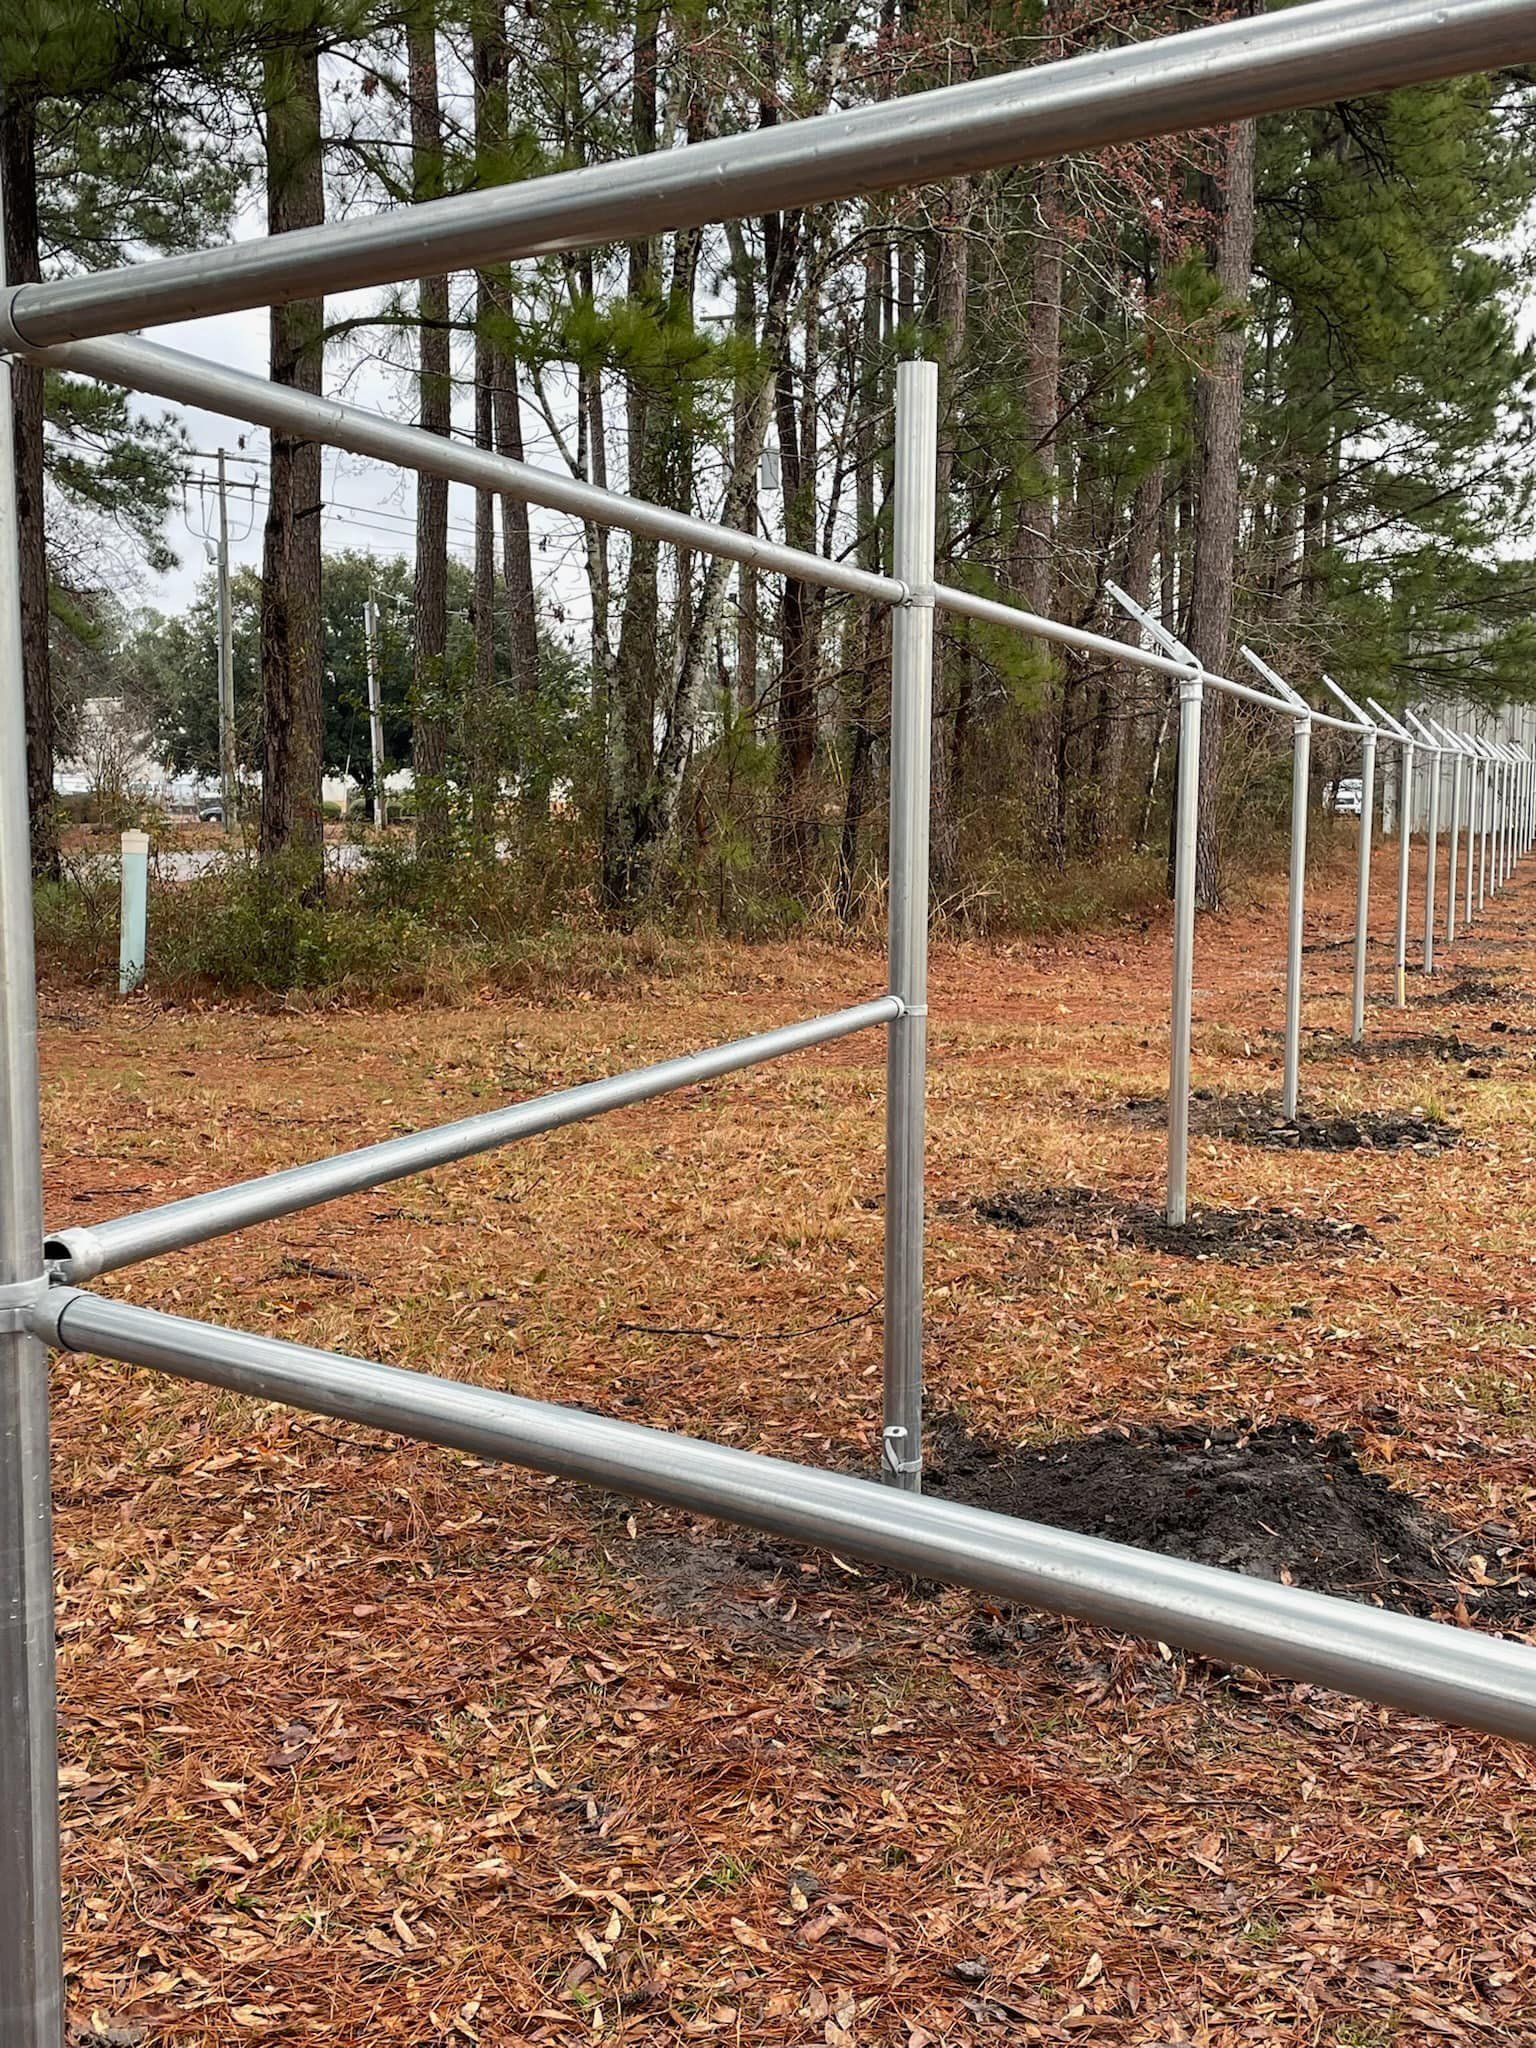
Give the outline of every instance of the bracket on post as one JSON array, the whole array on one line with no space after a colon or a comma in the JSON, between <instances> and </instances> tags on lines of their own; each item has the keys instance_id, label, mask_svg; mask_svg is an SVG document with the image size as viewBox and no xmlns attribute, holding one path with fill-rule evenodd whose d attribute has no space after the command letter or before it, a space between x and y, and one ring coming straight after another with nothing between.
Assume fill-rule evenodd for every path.
<instances>
[{"instance_id":1,"label":"bracket on post","mask_svg":"<svg viewBox=\"0 0 1536 2048\"><path fill-rule=\"evenodd\" d=\"M1302 695L1288 683L1245 643L1238 650L1252 668L1266 680L1286 701L1297 714L1298 723L1304 719L1309 725L1313 717L1313 708Z\"/></svg>"},{"instance_id":2,"label":"bracket on post","mask_svg":"<svg viewBox=\"0 0 1536 2048\"><path fill-rule=\"evenodd\" d=\"M1156 618L1113 581L1106 580L1104 587L1110 598L1150 635L1155 643L1166 653L1175 659L1189 663L1203 677L1204 671L1194 654Z\"/></svg>"},{"instance_id":3,"label":"bracket on post","mask_svg":"<svg viewBox=\"0 0 1536 2048\"><path fill-rule=\"evenodd\" d=\"M35 1306L49 1292L50 1280L45 1272L25 1281L0 1284L0 1335L32 1334L31 1314Z\"/></svg>"},{"instance_id":4,"label":"bracket on post","mask_svg":"<svg viewBox=\"0 0 1536 2048\"><path fill-rule=\"evenodd\" d=\"M1356 722L1363 732L1369 731L1374 734L1376 727L1374 722L1327 672L1323 672L1321 678L1323 685Z\"/></svg>"},{"instance_id":5,"label":"bracket on post","mask_svg":"<svg viewBox=\"0 0 1536 2048\"><path fill-rule=\"evenodd\" d=\"M901 1455L898 1446L906 1443L909 1439L909 1432L905 1426L898 1424L886 1425L882 1432L882 1455L885 1468L893 1474L902 1476L922 1472L922 1457L907 1458Z\"/></svg>"},{"instance_id":6,"label":"bracket on post","mask_svg":"<svg viewBox=\"0 0 1536 2048\"><path fill-rule=\"evenodd\" d=\"M1415 737L1395 716L1384 709L1374 697L1367 697L1367 703L1382 726L1401 743L1415 747L1421 744Z\"/></svg>"}]
</instances>

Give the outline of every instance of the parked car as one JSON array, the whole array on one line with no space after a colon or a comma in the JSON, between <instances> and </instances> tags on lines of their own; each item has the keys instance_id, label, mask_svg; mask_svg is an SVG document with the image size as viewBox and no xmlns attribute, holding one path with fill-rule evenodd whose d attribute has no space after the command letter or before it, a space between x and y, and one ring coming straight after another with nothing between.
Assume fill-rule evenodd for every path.
<instances>
[{"instance_id":1,"label":"parked car","mask_svg":"<svg viewBox=\"0 0 1536 2048\"><path fill-rule=\"evenodd\" d=\"M200 799L197 808L197 817L199 822L224 824L224 808L222 798L217 796Z\"/></svg>"},{"instance_id":2,"label":"parked car","mask_svg":"<svg viewBox=\"0 0 1536 2048\"><path fill-rule=\"evenodd\" d=\"M1332 809L1337 815L1357 817L1361 815L1363 795L1362 779L1356 777L1341 778L1334 787Z\"/></svg>"}]
</instances>

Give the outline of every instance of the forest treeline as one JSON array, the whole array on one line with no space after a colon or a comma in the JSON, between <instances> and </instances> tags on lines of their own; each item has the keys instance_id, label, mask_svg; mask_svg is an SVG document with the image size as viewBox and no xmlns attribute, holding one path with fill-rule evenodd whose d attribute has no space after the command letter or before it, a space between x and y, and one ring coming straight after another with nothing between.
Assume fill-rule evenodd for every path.
<instances>
[{"instance_id":1,"label":"forest treeline","mask_svg":"<svg viewBox=\"0 0 1536 2048\"><path fill-rule=\"evenodd\" d=\"M651 500L889 570L894 365L921 354L940 368L939 555L943 579L1127 639L1107 581L1147 604L1215 671L1249 638L1303 687L1322 671L1391 701L1528 697L1536 669L1527 524L1536 360L1520 332L1536 171L1528 76L1469 78L901 193L712 226L272 313L271 375L310 392L384 376L403 418ZM890 626L880 607L591 527L555 567L517 499L480 493L465 562L451 555L448 484L415 481L413 558L370 568L323 554L320 450L274 435L265 476L263 573L243 588L237 664L247 760L260 770L260 854L292 875L319 865L321 771L360 687L363 586L382 579L393 594L390 752L415 770L415 848L429 862L544 831L552 802L579 823L594 896L620 918L715 875L722 910L823 898L851 917L881 882ZM772 0L579 0L515 10L496 0L13 0L0 25L7 270L14 282L212 242L246 211L272 232L761 127L1212 21L1233 8L883 0L854 10ZM171 622L133 611L133 565L160 562L188 466L180 433L115 392L18 364L15 385L35 867L57 870L54 758L82 697L140 693L188 761L207 745L216 696L208 601ZM933 876L942 901L1000 891L1017 863L1066 863L1159 839L1175 760L1169 689L1162 679L948 617L934 649ZM1207 714L1201 887L1215 901L1232 835L1284 792L1287 735L1219 702Z\"/></svg>"}]
</instances>

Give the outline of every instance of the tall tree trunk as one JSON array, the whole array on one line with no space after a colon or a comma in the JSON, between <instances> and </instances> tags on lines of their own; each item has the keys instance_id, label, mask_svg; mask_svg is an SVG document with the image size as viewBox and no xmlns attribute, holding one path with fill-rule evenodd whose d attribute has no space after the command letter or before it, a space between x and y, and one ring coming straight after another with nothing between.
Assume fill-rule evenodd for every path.
<instances>
[{"instance_id":1,"label":"tall tree trunk","mask_svg":"<svg viewBox=\"0 0 1536 2048\"><path fill-rule=\"evenodd\" d=\"M1229 319L1215 341L1210 365L1200 376L1196 393L1197 503L1189 634L1191 650L1210 672L1227 673L1232 651L1232 623L1238 531L1246 325L1242 315L1250 291L1254 235L1255 122L1246 120L1229 129L1215 269ZM1220 903L1221 877L1218 813L1225 703L1219 692L1207 694L1202 734L1199 820L1196 867L1198 901L1208 909Z\"/></svg>"},{"instance_id":2,"label":"tall tree trunk","mask_svg":"<svg viewBox=\"0 0 1536 2048\"><path fill-rule=\"evenodd\" d=\"M603 744L602 785L600 795L602 858L605 865L611 829L610 811L618 778L619 724L614 654L611 637L611 576L607 528L593 521L583 525L590 603L590 652L593 688L598 706ZM607 427L601 366L588 357L578 367L579 470L600 489L608 489ZM594 303L595 283L591 252L579 254L570 279L577 303L589 307Z\"/></svg>"},{"instance_id":3,"label":"tall tree trunk","mask_svg":"<svg viewBox=\"0 0 1536 2048\"><path fill-rule=\"evenodd\" d=\"M776 793L770 855L784 882L792 888L804 888L810 873L816 840L813 776L818 733L816 611L811 590L798 579L785 577L780 602L780 671L776 729ZM816 407L813 297L806 293L805 382L797 401L795 372L786 334L775 379L775 413L780 451L784 530L787 545L812 551L815 547Z\"/></svg>"},{"instance_id":4,"label":"tall tree trunk","mask_svg":"<svg viewBox=\"0 0 1536 2048\"><path fill-rule=\"evenodd\" d=\"M691 609L675 666L646 804L645 830L635 849L636 886L646 887L657 855L676 831L683 774L699 716L713 650L718 671L719 630L732 568L724 558L712 557L704 570L696 605ZM731 473L728 477L720 519L725 526L747 527L756 505L758 465L776 393L776 377L759 374L755 389L749 379L736 419ZM781 247L780 258L769 278L758 361L776 363L785 345L790 297L797 262L792 247Z\"/></svg>"},{"instance_id":5,"label":"tall tree trunk","mask_svg":"<svg viewBox=\"0 0 1536 2048\"><path fill-rule=\"evenodd\" d=\"M417 851L428 860L447 856L451 838L447 780L448 758L447 593L449 485L443 477L418 472L416 487L416 546L414 584L413 755ZM443 181L442 124L435 31L429 26L413 26L408 32L408 81L414 197L421 200L441 193ZM437 275L419 281L419 426L447 438L451 431L451 348L448 279Z\"/></svg>"},{"instance_id":6,"label":"tall tree trunk","mask_svg":"<svg viewBox=\"0 0 1536 2048\"><path fill-rule=\"evenodd\" d=\"M876 466L881 388L882 317L890 248L884 233L872 231L866 243L858 366L857 427L855 437L855 495L858 562L862 568L878 574L881 561L881 536L876 514ZM870 603L861 607L859 640L862 649L852 681L847 736L847 778L838 859L836 906L840 920L850 920L856 901L860 832L868 801L874 738L872 713L886 640L882 629L888 608Z\"/></svg>"},{"instance_id":7,"label":"tall tree trunk","mask_svg":"<svg viewBox=\"0 0 1536 2048\"><path fill-rule=\"evenodd\" d=\"M1157 612L1153 581L1164 502L1165 462L1161 459L1138 480L1133 499L1122 581L1127 593L1146 610ZM1106 789L1118 812L1126 770L1127 738L1132 732L1150 737L1156 729L1168 692L1162 679L1143 672L1132 677L1137 711L1134 721L1119 716L1111 727L1105 777ZM1118 617L1115 635L1131 645L1140 645L1141 629L1128 615ZM1114 686L1117 697L1125 685Z\"/></svg>"},{"instance_id":8,"label":"tall tree trunk","mask_svg":"<svg viewBox=\"0 0 1536 2048\"><path fill-rule=\"evenodd\" d=\"M54 787L55 717L50 653L44 471L44 373L40 366L15 357L11 370L20 560L20 595L32 872L41 879L56 879L59 872L59 845ZM5 270L11 286L37 281L41 275L36 152L36 110L31 102L0 95L0 163L3 167Z\"/></svg>"},{"instance_id":9,"label":"tall tree trunk","mask_svg":"<svg viewBox=\"0 0 1536 2048\"><path fill-rule=\"evenodd\" d=\"M1065 280L1061 165L1047 162L1036 174L1036 197L1039 226L1032 259L1023 384L1023 404L1029 456L1039 494L1020 508L1013 540L1013 577L1020 605L1044 616L1054 613L1056 592L1055 555L1058 489L1058 426L1061 404L1061 334ZM1072 710L1073 675L1069 662L1058 659L1053 665L1056 675L1036 725L1036 770L1047 794L1050 838L1057 858L1063 855L1067 839L1066 731Z\"/></svg>"},{"instance_id":10,"label":"tall tree trunk","mask_svg":"<svg viewBox=\"0 0 1536 2048\"><path fill-rule=\"evenodd\" d=\"M1041 487L1038 502L1023 507L1016 556L1019 603L1038 614L1049 615L1053 601L1052 552L1056 524L1057 446L1061 372L1061 333L1065 271L1065 247L1062 220L1061 166L1053 161L1040 167L1037 188L1040 227L1034 253L1027 331L1023 400L1030 455Z\"/></svg>"},{"instance_id":11,"label":"tall tree trunk","mask_svg":"<svg viewBox=\"0 0 1536 2048\"><path fill-rule=\"evenodd\" d=\"M496 567L495 494L488 490L477 490L475 497L473 591L473 683L464 721L470 797L470 816L474 838L483 853L494 846L499 775L496 658ZM484 276L477 279L474 361L474 436L476 446L489 450L494 443L493 363L483 324L492 307Z\"/></svg>"},{"instance_id":12,"label":"tall tree trunk","mask_svg":"<svg viewBox=\"0 0 1536 2048\"><path fill-rule=\"evenodd\" d=\"M526 806L532 817L547 815L549 780L547 764L533 756L537 745L537 708L539 673L537 606L533 576L530 519L526 501L505 495L501 500L504 596L506 610L508 663L518 734L518 763ZM495 380L495 438L498 452L520 462L524 459L520 390L516 357L510 350L497 349L493 356Z\"/></svg>"},{"instance_id":13,"label":"tall tree trunk","mask_svg":"<svg viewBox=\"0 0 1536 2048\"><path fill-rule=\"evenodd\" d=\"M615 668L602 853L602 894L608 909L627 909L639 885L635 856L646 831L646 804L654 767L659 615L659 545L654 539L632 536ZM661 496L668 414L643 371L632 371L625 380L628 494L653 503ZM655 152L659 121L659 0L637 0L634 19L631 142L636 157ZM657 247L648 239L628 245L628 293L633 304L654 314L659 310Z\"/></svg>"},{"instance_id":14,"label":"tall tree trunk","mask_svg":"<svg viewBox=\"0 0 1536 2048\"><path fill-rule=\"evenodd\" d=\"M936 551L941 577L951 549L950 502L956 455L957 417L955 386L966 343L969 273L969 234L973 187L970 178L959 178L946 187L947 210L938 230L933 315L938 340L939 418L936 471ZM934 886L943 891L954 879L959 853L959 824L955 800L955 726L959 692L947 686L950 636L941 619L935 622L932 687L931 866Z\"/></svg>"},{"instance_id":15,"label":"tall tree trunk","mask_svg":"<svg viewBox=\"0 0 1536 2048\"><path fill-rule=\"evenodd\" d=\"M268 510L264 531L261 662L265 733L259 848L264 859L297 853L310 868L305 884L314 890L323 885L323 646L321 596L321 450L317 444L272 434ZM321 224L324 211L318 44L268 54L263 69L269 233L276 234ZM318 395L323 385L323 300L307 300L274 307L269 315L272 381Z\"/></svg>"},{"instance_id":16,"label":"tall tree trunk","mask_svg":"<svg viewBox=\"0 0 1536 2048\"><path fill-rule=\"evenodd\" d=\"M739 472L750 444L754 482L750 495L743 500L743 522L755 535L759 526L755 475L763 440L763 430L753 417L760 384L754 385L745 357L757 340L756 269L742 223L732 222L725 229L730 250L733 288L733 329L742 358L733 393L733 469ZM750 725L755 721L758 683L758 578L751 566L742 565L737 569L736 666L736 702L739 715Z\"/></svg>"},{"instance_id":17,"label":"tall tree trunk","mask_svg":"<svg viewBox=\"0 0 1536 2048\"><path fill-rule=\"evenodd\" d=\"M503 749L497 678L495 493L479 489L475 498L473 596L474 677L464 720L472 831L481 854L494 853ZM477 187L484 188L498 182L504 169L507 131L507 49L499 6L477 9L472 17L471 54ZM484 270L476 273L473 420L476 447L494 449L498 355L490 335L497 308L492 280Z\"/></svg>"}]
</instances>

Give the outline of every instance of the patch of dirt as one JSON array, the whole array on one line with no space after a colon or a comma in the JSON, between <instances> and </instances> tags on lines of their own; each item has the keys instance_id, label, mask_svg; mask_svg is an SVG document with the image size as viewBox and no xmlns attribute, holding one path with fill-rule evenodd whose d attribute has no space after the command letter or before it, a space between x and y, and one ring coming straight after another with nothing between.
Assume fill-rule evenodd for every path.
<instances>
[{"instance_id":1,"label":"patch of dirt","mask_svg":"<svg viewBox=\"0 0 1536 2048\"><path fill-rule=\"evenodd\" d=\"M1443 1006L1494 1003L1504 1004L1525 1003L1531 1000L1528 991L1516 985L1484 975L1465 975L1431 992L1417 990L1414 999L1417 1004Z\"/></svg>"},{"instance_id":2,"label":"patch of dirt","mask_svg":"<svg viewBox=\"0 0 1536 2048\"><path fill-rule=\"evenodd\" d=\"M1218 1209L1195 1206L1183 1227L1171 1225L1152 1203L1120 1200L1084 1186L1004 1190L974 1204L983 1219L1020 1231L1064 1234L1083 1240L1148 1249L1180 1257L1244 1264L1272 1263L1320 1250L1345 1250L1377 1242L1363 1225L1336 1218L1308 1218L1280 1209Z\"/></svg>"},{"instance_id":3,"label":"patch of dirt","mask_svg":"<svg viewBox=\"0 0 1536 2048\"><path fill-rule=\"evenodd\" d=\"M1420 1059L1452 1064L1477 1063L1506 1056L1508 1046L1470 1041L1451 1031L1364 1038L1359 1044L1340 1032L1314 1031L1302 1043L1302 1057L1308 1060L1345 1056L1366 1062L1379 1062Z\"/></svg>"},{"instance_id":4,"label":"patch of dirt","mask_svg":"<svg viewBox=\"0 0 1536 2048\"><path fill-rule=\"evenodd\" d=\"M1427 1155L1451 1148L1461 1137L1460 1127L1418 1111L1360 1111L1349 1114L1317 1115L1303 1108L1290 1120L1282 1115L1278 1101L1270 1095L1196 1090L1191 1100L1190 1130L1197 1135L1222 1137L1269 1149L1339 1151L1362 1149L1385 1151L1411 1149ZM1122 1108L1131 1122L1144 1126L1160 1126L1166 1122L1166 1098L1159 1096L1128 1097Z\"/></svg>"},{"instance_id":5,"label":"patch of dirt","mask_svg":"<svg viewBox=\"0 0 1536 2048\"><path fill-rule=\"evenodd\" d=\"M980 1442L954 1422L935 1424L929 1435L928 1490L958 1501L1269 1580L1290 1583L1416 1614L1458 1611L1487 1621L1536 1620L1536 1584L1499 1560L1517 1554L1516 1532L1499 1523L1464 1532L1360 1465L1351 1438L1342 1432L1319 1435L1304 1421L1286 1419L1256 1427L1245 1419L1223 1427L1133 1427L1033 1449Z\"/></svg>"},{"instance_id":6,"label":"patch of dirt","mask_svg":"<svg viewBox=\"0 0 1536 2048\"><path fill-rule=\"evenodd\" d=\"M798 1654L816 1639L816 1632L797 1621L800 1589L821 1581L821 1557L767 1537L729 1539L712 1530L708 1536L664 1533L625 1545L624 1565L647 1585L657 1613L669 1620L708 1614L711 1627L737 1642L753 1644L755 1653L772 1656Z\"/></svg>"}]
</instances>

